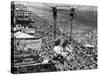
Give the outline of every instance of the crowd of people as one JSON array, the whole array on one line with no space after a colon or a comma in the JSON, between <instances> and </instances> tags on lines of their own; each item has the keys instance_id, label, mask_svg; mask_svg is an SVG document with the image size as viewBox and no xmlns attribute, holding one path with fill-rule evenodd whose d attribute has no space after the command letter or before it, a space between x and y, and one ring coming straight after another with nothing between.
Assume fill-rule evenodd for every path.
<instances>
[{"instance_id":1,"label":"crowd of people","mask_svg":"<svg viewBox=\"0 0 100 75\"><path fill-rule=\"evenodd\" d=\"M45 29L45 34L44 34L40 36L46 36L44 37L43 37L42 42L43 43L41 49L42 50L33 50L29 49L29 50L25 52L24 50L24 52L19 50L19 53L20 51L22 55L22 53L34 55L34 53L38 55L42 60L41 59L41 64L44 63L52 63L56 64L53 66L57 68L56 69L61 71L62 69L63 71L70 70L75 70L79 69L77 70L90 69L96 69L97 67L97 48L95 47L91 48L87 47L85 47L73 39L70 42L70 38L66 36L63 36L61 35L54 40L53 35L53 29L50 30L52 30L50 33L48 29L46 33L46 31ZM39 58L38 60L40 60ZM38 63L37 61L36 63Z\"/></svg>"}]
</instances>

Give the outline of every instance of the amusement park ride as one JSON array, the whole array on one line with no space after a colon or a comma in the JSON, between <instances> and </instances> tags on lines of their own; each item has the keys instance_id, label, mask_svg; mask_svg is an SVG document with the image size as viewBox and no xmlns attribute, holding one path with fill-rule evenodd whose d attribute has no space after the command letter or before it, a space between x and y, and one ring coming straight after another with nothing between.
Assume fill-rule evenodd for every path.
<instances>
[{"instance_id":1,"label":"amusement park ride","mask_svg":"<svg viewBox=\"0 0 100 75\"><path fill-rule=\"evenodd\" d=\"M72 33L73 31L72 30L73 30L73 26L72 23L74 18L74 16L76 14L76 10L78 10L80 7L74 7L70 5L70 6L66 6L66 5L65 6L58 6L58 5L55 5L55 6L50 6L50 5L48 5L48 4L44 3L46 5L51 8L53 14L53 20L54 20L54 39L56 39L56 28L57 28L56 19L57 19L57 13L58 11L63 11L70 14L66 16L69 16L71 18L67 21L67 23L70 22L70 42L72 38ZM62 32L62 34L64 34L64 32L61 25L60 25L60 30ZM65 9L61 8L64 7ZM67 7L67 10L66 10ZM66 11L67 11L67 12Z\"/></svg>"}]
</instances>

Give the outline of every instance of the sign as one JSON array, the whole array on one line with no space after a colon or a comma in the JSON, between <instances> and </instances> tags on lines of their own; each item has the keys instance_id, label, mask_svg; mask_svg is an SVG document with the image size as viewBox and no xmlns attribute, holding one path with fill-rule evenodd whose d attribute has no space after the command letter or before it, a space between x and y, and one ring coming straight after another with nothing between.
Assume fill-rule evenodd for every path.
<instances>
[{"instance_id":1,"label":"sign","mask_svg":"<svg viewBox=\"0 0 100 75\"><path fill-rule=\"evenodd\" d=\"M29 39L25 40L27 39L23 39L19 40L21 39L16 39L16 42L17 50L21 50L28 51L30 49L34 50L38 50L41 49L42 41L42 39Z\"/></svg>"},{"instance_id":2,"label":"sign","mask_svg":"<svg viewBox=\"0 0 100 75\"><path fill-rule=\"evenodd\" d=\"M26 46L27 48L36 49L40 49L42 44L42 39L37 39L39 40L27 40Z\"/></svg>"}]
</instances>

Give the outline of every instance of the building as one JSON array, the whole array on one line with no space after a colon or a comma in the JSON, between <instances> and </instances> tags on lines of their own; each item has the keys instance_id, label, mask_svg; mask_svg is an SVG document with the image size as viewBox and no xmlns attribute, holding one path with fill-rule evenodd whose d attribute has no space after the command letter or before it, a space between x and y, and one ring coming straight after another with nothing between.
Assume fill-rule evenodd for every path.
<instances>
[{"instance_id":1,"label":"building","mask_svg":"<svg viewBox=\"0 0 100 75\"><path fill-rule=\"evenodd\" d=\"M27 26L31 26L30 22L31 23L34 23L34 21L30 18L32 13L33 12L29 11L27 7L21 4L15 4L15 9L14 14L16 21L15 23L18 24L20 24L25 27Z\"/></svg>"}]
</instances>

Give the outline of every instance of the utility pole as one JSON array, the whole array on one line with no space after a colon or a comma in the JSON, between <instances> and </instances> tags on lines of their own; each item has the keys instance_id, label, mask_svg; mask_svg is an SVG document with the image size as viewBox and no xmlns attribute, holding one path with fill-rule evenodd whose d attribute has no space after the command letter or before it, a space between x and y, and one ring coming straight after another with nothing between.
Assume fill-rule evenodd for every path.
<instances>
[{"instance_id":1,"label":"utility pole","mask_svg":"<svg viewBox=\"0 0 100 75\"><path fill-rule=\"evenodd\" d=\"M56 7L52 7L53 14L54 24L54 39L56 39L56 23L57 15L57 11Z\"/></svg>"},{"instance_id":2,"label":"utility pole","mask_svg":"<svg viewBox=\"0 0 100 75\"><path fill-rule=\"evenodd\" d=\"M72 40L72 34L73 30L72 32L73 27L72 22L74 17L75 9L76 8L71 8L70 11L70 20L71 24L70 29L70 43Z\"/></svg>"},{"instance_id":3,"label":"utility pole","mask_svg":"<svg viewBox=\"0 0 100 75\"><path fill-rule=\"evenodd\" d=\"M73 30L72 22L72 18L71 21L71 25L70 36L70 42L72 39L72 28Z\"/></svg>"}]
</instances>

